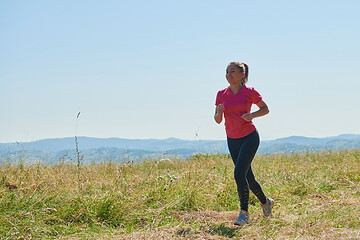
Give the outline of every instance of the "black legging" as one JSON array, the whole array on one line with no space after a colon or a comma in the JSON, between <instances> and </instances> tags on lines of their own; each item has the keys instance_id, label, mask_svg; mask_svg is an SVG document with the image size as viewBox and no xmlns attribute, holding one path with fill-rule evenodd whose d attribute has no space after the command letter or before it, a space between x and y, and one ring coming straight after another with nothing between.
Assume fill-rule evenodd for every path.
<instances>
[{"instance_id":1,"label":"black legging","mask_svg":"<svg viewBox=\"0 0 360 240\"><path fill-rule=\"evenodd\" d=\"M261 186L256 180L251 168L251 164L254 157L258 148L260 141L258 132L255 130L248 135L244 137L235 139L231 138L227 138L228 147L233 161L235 165L234 174L235 179L237 186L238 194L240 198L240 204L241 210L248 211L249 193L249 188L255 194L262 204L266 203L266 197L262 190Z\"/></svg>"}]
</instances>

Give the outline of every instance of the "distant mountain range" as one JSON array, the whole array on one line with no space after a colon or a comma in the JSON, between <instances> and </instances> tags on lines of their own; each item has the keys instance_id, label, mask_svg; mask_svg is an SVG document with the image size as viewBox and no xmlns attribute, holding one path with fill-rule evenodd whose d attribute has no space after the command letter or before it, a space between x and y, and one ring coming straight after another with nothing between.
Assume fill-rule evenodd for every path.
<instances>
[{"instance_id":1,"label":"distant mountain range","mask_svg":"<svg viewBox=\"0 0 360 240\"><path fill-rule=\"evenodd\" d=\"M228 153L227 145L225 140L185 140L174 138L170 138L161 140L157 139L143 139L101 138L79 137L77 139L80 153L85 162L89 162L113 161L117 162L138 161L150 158L154 159L169 158L176 158L185 159L197 153L209 154L220 153ZM52 163L60 161L75 161L76 157L75 137L68 137L70 138L46 139L32 142L14 143L0 143L0 162L10 162L21 161L25 163L33 163L37 162ZM274 140L262 141L259 148L258 154L296 153L307 151L311 151L355 149L360 149L360 134L345 134L334 137L318 138L312 138L297 136L288 137Z\"/></svg>"}]
</instances>

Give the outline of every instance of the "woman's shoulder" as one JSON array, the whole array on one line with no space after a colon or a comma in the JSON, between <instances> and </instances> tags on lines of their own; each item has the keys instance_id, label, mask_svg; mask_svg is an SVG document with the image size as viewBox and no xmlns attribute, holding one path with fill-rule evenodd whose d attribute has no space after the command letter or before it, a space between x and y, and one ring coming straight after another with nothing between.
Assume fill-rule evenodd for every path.
<instances>
[{"instance_id":1,"label":"woman's shoulder","mask_svg":"<svg viewBox=\"0 0 360 240\"><path fill-rule=\"evenodd\" d=\"M254 87L250 87L246 85L243 85L244 90L247 91L254 91L255 90L256 91Z\"/></svg>"},{"instance_id":2,"label":"woman's shoulder","mask_svg":"<svg viewBox=\"0 0 360 240\"><path fill-rule=\"evenodd\" d=\"M219 92L224 92L228 91L229 87L229 86L225 88L218 91Z\"/></svg>"},{"instance_id":3,"label":"woman's shoulder","mask_svg":"<svg viewBox=\"0 0 360 240\"><path fill-rule=\"evenodd\" d=\"M218 91L218 95L222 95L227 93L229 88L229 87L222 89Z\"/></svg>"},{"instance_id":4,"label":"woman's shoulder","mask_svg":"<svg viewBox=\"0 0 360 240\"><path fill-rule=\"evenodd\" d=\"M251 93L258 93L258 92L254 87L250 87L245 85L242 87L244 88L244 92Z\"/></svg>"}]
</instances>

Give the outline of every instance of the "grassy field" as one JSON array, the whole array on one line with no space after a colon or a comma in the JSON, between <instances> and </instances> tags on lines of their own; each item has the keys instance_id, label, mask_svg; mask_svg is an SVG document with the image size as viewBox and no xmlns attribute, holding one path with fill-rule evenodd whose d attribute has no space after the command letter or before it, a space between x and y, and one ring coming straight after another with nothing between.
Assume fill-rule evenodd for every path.
<instances>
[{"instance_id":1,"label":"grassy field","mask_svg":"<svg viewBox=\"0 0 360 240\"><path fill-rule=\"evenodd\" d=\"M160 161L149 160L142 163L130 164L118 164L109 162L93 165L79 165L60 162L52 166L37 164L26 167L20 160L17 164L2 163L0 170L2 181L0 185L0 239L360 239L360 151L345 151L271 156L257 156L253 164L253 169L265 192L275 200L274 219L262 219L261 207L254 195L250 196L250 211L253 222L243 227L236 227L233 223L238 214L239 204L233 174L232 162L227 155L197 155L185 161L167 159Z\"/></svg>"}]
</instances>

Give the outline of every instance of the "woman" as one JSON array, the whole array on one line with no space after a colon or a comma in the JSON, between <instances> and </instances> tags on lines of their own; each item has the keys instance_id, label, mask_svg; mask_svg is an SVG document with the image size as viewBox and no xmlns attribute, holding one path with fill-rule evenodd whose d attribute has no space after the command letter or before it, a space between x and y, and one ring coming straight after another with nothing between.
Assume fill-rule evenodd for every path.
<instances>
[{"instance_id":1,"label":"woman","mask_svg":"<svg viewBox=\"0 0 360 240\"><path fill-rule=\"evenodd\" d=\"M226 70L226 78L230 86L219 91L216 98L216 109L214 119L219 125L225 117L225 126L229 151L235 166L234 175L240 200L240 205L241 209L238 217L234 224L239 225L243 225L250 222L250 217L248 211L249 193L249 189L255 194L260 201L263 211L265 217L272 217L272 208L274 204L273 200L265 196L260 185L256 180L252 171L251 164L260 143L259 135L252 121L254 118L266 115L269 111L266 103L262 100L262 96L253 88L248 87L244 84L248 81L249 69L247 64L238 62L230 62ZM259 109L251 113L250 112L252 104L256 104Z\"/></svg>"}]
</instances>

